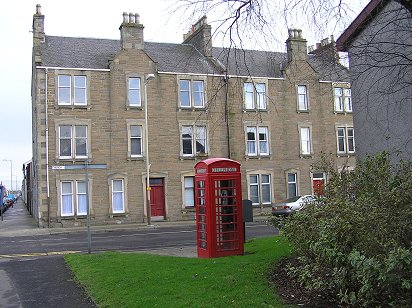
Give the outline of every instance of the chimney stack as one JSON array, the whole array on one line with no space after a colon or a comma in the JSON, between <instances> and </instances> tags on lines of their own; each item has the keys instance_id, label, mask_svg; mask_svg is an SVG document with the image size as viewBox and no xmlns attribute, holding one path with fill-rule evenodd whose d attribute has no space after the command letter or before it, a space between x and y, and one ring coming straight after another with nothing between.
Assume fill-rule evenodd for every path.
<instances>
[{"instance_id":1,"label":"chimney stack","mask_svg":"<svg viewBox=\"0 0 412 308\"><path fill-rule=\"evenodd\" d=\"M42 43L45 41L44 22L44 15L42 15L41 10L41 5L37 3L36 8L36 12L33 16L33 26L32 24L33 30L33 35L34 43L37 44Z\"/></svg>"},{"instance_id":2,"label":"chimney stack","mask_svg":"<svg viewBox=\"0 0 412 308\"><path fill-rule=\"evenodd\" d=\"M295 61L306 61L307 59L307 42L302 36L302 30L298 29L290 29L288 30L289 36L286 42L287 50L288 62Z\"/></svg>"},{"instance_id":3,"label":"chimney stack","mask_svg":"<svg viewBox=\"0 0 412 308\"><path fill-rule=\"evenodd\" d=\"M326 38L322 39L320 43L316 43L316 48L312 48L309 50L309 54L313 54L320 55L325 59L334 63L339 63L339 56L334 39L333 35L329 37L331 38Z\"/></svg>"},{"instance_id":4,"label":"chimney stack","mask_svg":"<svg viewBox=\"0 0 412 308\"><path fill-rule=\"evenodd\" d=\"M140 18L139 14L135 13L129 13L123 12L123 21L119 29L121 33L121 46L123 50L132 49L137 49L141 50L144 49L144 41L143 32L144 26L140 22Z\"/></svg>"},{"instance_id":5,"label":"chimney stack","mask_svg":"<svg viewBox=\"0 0 412 308\"><path fill-rule=\"evenodd\" d=\"M184 40L183 44L191 44L200 52L206 57L212 57L212 43L211 26L207 24L207 17L203 16L202 18L193 25L192 25L191 29L188 33L183 36Z\"/></svg>"}]
</instances>

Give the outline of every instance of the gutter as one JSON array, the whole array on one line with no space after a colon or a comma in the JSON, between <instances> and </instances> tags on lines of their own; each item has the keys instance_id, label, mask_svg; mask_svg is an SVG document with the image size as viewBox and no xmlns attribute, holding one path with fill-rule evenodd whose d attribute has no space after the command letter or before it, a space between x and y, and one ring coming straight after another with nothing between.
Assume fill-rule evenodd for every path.
<instances>
[{"instance_id":1,"label":"gutter","mask_svg":"<svg viewBox=\"0 0 412 308\"><path fill-rule=\"evenodd\" d=\"M47 96L48 98L48 69L49 68L45 67L45 98L44 102L45 106L44 105L45 119L45 132L46 160L46 179L47 201L47 208L48 224L48 228L50 228L50 195L49 174L49 144L48 146L49 141L49 137L48 118L48 111L47 107L48 101Z\"/></svg>"}]
</instances>

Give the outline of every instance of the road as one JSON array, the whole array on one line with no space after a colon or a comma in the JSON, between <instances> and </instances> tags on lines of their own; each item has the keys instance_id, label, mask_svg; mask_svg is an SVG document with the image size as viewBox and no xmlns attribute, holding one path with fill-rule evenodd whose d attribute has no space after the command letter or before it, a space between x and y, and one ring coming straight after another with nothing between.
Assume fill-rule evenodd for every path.
<instances>
[{"instance_id":1,"label":"road","mask_svg":"<svg viewBox=\"0 0 412 308\"><path fill-rule=\"evenodd\" d=\"M87 296L82 288L76 283L72 273L66 266L62 255L75 252L84 253L88 251L87 231L68 232L61 230L65 233L20 236L18 232L13 235L1 237L0 248L0 307L31 308L35 307L84 308L95 308L94 304ZM92 231L91 249L93 253L105 251L140 251L196 257L196 237L195 226L192 221L184 225L171 226L159 223L158 227L144 227L122 230L107 229L103 231ZM277 234L277 230L267 225L263 222L246 223L246 239L273 235ZM8 213L9 217L13 214L21 216L17 211Z\"/></svg>"},{"instance_id":2,"label":"road","mask_svg":"<svg viewBox=\"0 0 412 308\"><path fill-rule=\"evenodd\" d=\"M92 252L96 252L113 250L122 251L146 251L154 249L165 248L196 246L196 234L194 225L188 226L179 226L144 228L132 230L97 231L92 233L91 248ZM56 254L74 252L88 252L88 244L86 232L73 232L60 234L46 235L18 236L8 237L2 237L0 248L0 259L5 259L27 255L34 255ZM263 222L246 223L246 239L277 234L277 230Z\"/></svg>"}]
</instances>

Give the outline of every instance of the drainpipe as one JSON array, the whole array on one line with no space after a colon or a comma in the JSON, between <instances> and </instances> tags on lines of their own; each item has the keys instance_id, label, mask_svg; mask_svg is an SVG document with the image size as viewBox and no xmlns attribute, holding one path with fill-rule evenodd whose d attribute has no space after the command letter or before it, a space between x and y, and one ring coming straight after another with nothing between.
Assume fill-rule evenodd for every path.
<instances>
[{"instance_id":1,"label":"drainpipe","mask_svg":"<svg viewBox=\"0 0 412 308\"><path fill-rule=\"evenodd\" d=\"M227 156L230 160L231 156L230 135L230 123L229 110L228 101L229 97L228 96L228 83L229 81L227 72L226 70L224 79L225 83L225 118L227 134L227 140L228 156Z\"/></svg>"},{"instance_id":2,"label":"drainpipe","mask_svg":"<svg viewBox=\"0 0 412 308\"><path fill-rule=\"evenodd\" d=\"M49 177L49 161L48 144L49 138L48 117L47 103L48 103L47 95L48 97L48 68L45 68L45 103L44 109L45 113L45 126L46 128L45 133L46 159L46 178L47 200L47 206L48 224L48 228L50 228L50 198Z\"/></svg>"}]
</instances>

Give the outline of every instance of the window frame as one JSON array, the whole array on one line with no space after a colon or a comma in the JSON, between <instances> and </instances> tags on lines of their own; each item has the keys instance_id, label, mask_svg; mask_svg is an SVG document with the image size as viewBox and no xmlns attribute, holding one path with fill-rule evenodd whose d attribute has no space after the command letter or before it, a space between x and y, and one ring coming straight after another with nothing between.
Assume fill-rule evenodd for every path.
<instances>
[{"instance_id":1,"label":"window frame","mask_svg":"<svg viewBox=\"0 0 412 308\"><path fill-rule=\"evenodd\" d=\"M256 125L249 123L245 123L245 144L246 146L245 153L247 157L266 157L270 156L271 152L270 141L270 127L264 124L262 125ZM266 144L267 152L261 152L261 143ZM255 151L253 153L249 151L249 144L253 143ZM260 139L261 135L261 129L265 130L264 134L266 137L266 139ZM249 139L249 133L254 131L254 139Z\"/></svg>"},{"instance_id":2,"label":"window frame","mask_svg":"<svg viewBox=\"0 0 412 308\"><path fill-rule=\"evenodd\" d=\"M286 177L287 193L287 197L288 199L299 195L299 183L298 179L299 175L297 171L293 170L290 170L286 172ZM291 191L290 186L291 184L294 185L294 195L291 195ZM290 181L289 179L289 175L293 175L294 177L294 181Z\"/></svg>"},{"instance_id":3,"label":"window frame","mask_svg":"<svg viewBox=\"0 0 412 308\"><path fill-rule=\"evenodd\" d=\"M67 106L74 107L87 107L89 104L89 85L88 81L90 78L87 74L69 73L66 72L61 74L57 73L56 89L57 95L56 94L57 100L57 105L61 107ZM68 102L61 102L61 89L68 89L69 95ZM84 92L84 102L77 102L76 100L78 91ZM66 86L61 85L60 77L69 77L69 85L64 85ZM78 86L78 82L75 81L80 78L84 79L84 86Z\"/></svg>"},{"instance_id":4,"label":"window frame","mask_svg":"<svg viewBox=\"0 0 412 308\"><path fill-rule=\"evenodd\" d=\"M296 86L297 102L297 108L298 112L309 112L309 96L308 85L306 84L299 84ZM300 97L303 95L305 101L305 105L304 108L301 108L300 99ZM301 94L299 90L302 89L300 88L304 88L305 89L305 93Z\"/></svg>"},{"instance_id":5,"label":"window frame","mask_svg":"<svg viewBox=\"0 0 412 308\"><path fill-rule=\"evenodd\" d=\"M182 208L187 209L194 209L195 207L195 175L192 173L188 174L182 174L181 178L182 184ZM186 191L187 193L188 189L191 189L191 193L193 198L192 203L193 204L188 204L187 200L187 196ZM190 187L186 187L186 179L187 179L190 178L192 179L192 186Z\"/></svg>"},{"instance_id":6,"label":"window frame","mask_svg":"<svg viewBox=\"0 0 412 308\"><path fill-rule=\"evenodd\" d=\"M247 179L248 193L248 199L252 201L252 206L257 207L270 206L272 202L273 194L273 172L266 170L250 170L246 172ZM263 185L269 189L269 200L265 200L263 203L262 197L263 199ZM252 193L251 186L257 187L257 196L258 200L255 203L252 197ZM262 176L267 176L269 180L268 182L262 182ZM257 181L252 183L251 177L256 177Z\"/></svg>"},{"instance_id":7,"label":"window frame","mask_svg":"<svg viewBox=\"0 0 412 308\"><path fill-rule=\"evenodd\" d=\"M352 100L351 89L349 86L339 85L333 85L333 104L334 112L337 113L352 113L353 111ZM336 95L338 90L340 91L340 94Z\"/></svg>"},{"instance_id":8,"label":"window frame","mask_svg":"<svg viewBox=\"0 0 412 308\"><path fill-rule=\"evenodd\" d=\"M60 184L60 192L61 216L64 217L74 216L74 198L73 181L61 181ZM66 212L63 211L63 203L64 205L63 198L65 196L70 196L71 202L71 211L70 213ZM71 192L69 193L63 193L63 184L67 184L69 183L70 184Z\"/></svg>"},{"instance_id":9,"label":"window frame","mask_svg":"<svg viewBox=\"0 0 412 308\"><path fill-rule=\"evenodd\" d=\"M312 131L312 126L309 124L301 124L303 125L298 125L299 135L299 142L300 156L309 156L313 155L313 149L312 138L313 140ZM309 140L306 141L306 145L309 148L308 151L304 151L304 147L305 149L303 142L306 140L302 140L304 135L302 130L307 130L308 134Z\"/></svg>"},{"instance_id":10,"label":"window frame","mask_svg":"<svg viewBox=\"0 0 412 308\"><path fill-rule=\"evenodd\" d=\"M195 122L197 123L189 122L182 122L179 124L180 130L179 128L180 137L179 135L180 143L180 156L183 158L189 158L201 156L208 156L209 154L208 127L207 123L201 122ZM190 140L191 148L191 153L184 153L184 142ZM190 129L191 134L191 138L184 137L183 134L184 129ZM204 146L205 152L197 151L197 147L198 143ZM201 136L202 138L199 137L199 132L204 131L204 135ZM205 144L203 145L199 140L202 140Z\"/></svg>"},{"instance_id":11,"label":"window frame","mask_svg":"<svg viewBox=\"0 0 412 308\"><path fill-rule=\"evenodd\" d=\"M243 109L246 111L268 111L268 97L267 93L268 87L266 80L248 80L243 83ZM263 92L258 90L263 85ZM252 100L249 102L249 98Z\"/></svg>"},{"instance_id":12,"label":"window frame","mask_svg":"<svg viewBox=\"0 0 412 308\"><path fill-rule=\"evenodd\" d=\"M337 155L348 154L348 155L353 154L356 152L355 138L354 134L354 130L353 126L348 125L336 124L336 143ZM340 149L340 145L342 141L343 145L343 150ZM343 132L343 135L340 135L340 132ZM350 136L349 131L351 131L351 135ZM351 150L349 149L352 148Z\"/></svg>"},{"instance_id":13,"label":"window frame","mask_svg":"<svg viewBox=\"0 0 412 308\"><path fill-rule=\"evenodd\" d=\"M111 212L114 214L123 214L126 212L125 201L125 182L123 178L114 178L112 179L111 180ZM114 198L115 194L119 194L117 193L121 193L122 209L120 210L115 210L115 202ZM119 191L115 191L115 187L114 182L116 181L121 181L121 188L123 188Z\"/></svg>"},{"instance_id":14,"label":"window frame","mask_svg":"<svg viewBox=\"0 0 412 308\"><path fill-rule=\"evenodd\" d=\"M66 175L62 178L56 178L56 187L58 187L58 205L61 218L62 217L68 218L79 217L83 217L87 216L87 203L86 203L86 207L85 212L80 212L79 207L79 196L86 196L86 201L89 204L89 211L92 212L92 203L90 198L93 181L92 176L89 179L88 187L85 187L86 189L84 193L80 191L79 187L79 183L84 183L84 185L87 185L86 181L80 175ZM71 193L65 195L71 195L71 213L63 213L63 196L66 194L63 194L63 183L70 183Z\"/></svg>"},{"instance_id":15,"label":"window frame","mask_svg":"<svg viewBox=\"0 0 412 308\"><path fill-rule=\"evenodd\" d=\"M178 107L183 110L204 110L206 107L207 98L206 95L206 81L207 81L206 77L199 76L183 75L178 76L177 85L178 91L177 95ZM183 106L182 101L182 93L184 93L188 100L188 104ZM182 87L182 82L187 82L188 88L186 89ZM198 104L197 99L200 92L201 104ZM200 89L194 85L201 84L201 91L198 90Z\"/></svg>"},{"instance_id":16,"label":"window frame","mask_svg":"<svg viewBox=\"0 0 412 308\"><path fill-rule=\"evenodd\" d=\"M64 123L62 124L58 124L57 132L58 140L58 158L63 160L68 159L85 159L89 158L89 150L90 146L89 137L89 126L86 124L70 124ZM68 140L70 139L70 155L61 155L61 140ZM85 138L86 150L86 155L77 155L78 150L78 146L77 141ZM70 138L64 137L63 139L61 136L61 128L70 126ZM77 137L76 127L85 127L86 131L85 137Z\"/></svg>"},{"instance_id":17,"label":"window frame","mask_svg":"<svg viewBox=\"0 0 412 308\"><path fill-rule=\"evenodd\" d=\"M140 108L142 107L143 97L142 99L142 94L144 94L142 88L142 79L140 76L136 76L132 75L127 77L127 105L130 107ZM138 96L139 100L135 103L136 102L131 102L131 93L132 91L136 91L138 94ZM137 88L132 88L131 85L131 81L133 80L137 80L139 85Z\"/></svg>"}]
</instances>

